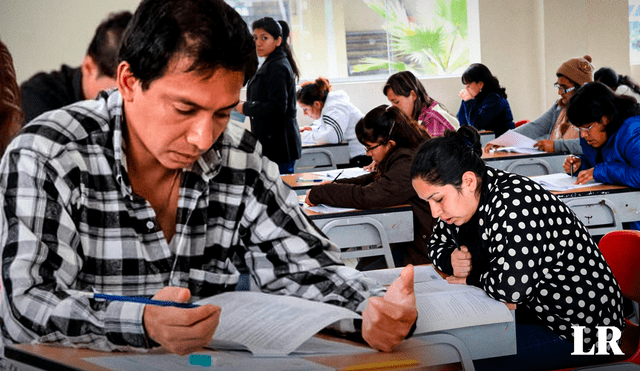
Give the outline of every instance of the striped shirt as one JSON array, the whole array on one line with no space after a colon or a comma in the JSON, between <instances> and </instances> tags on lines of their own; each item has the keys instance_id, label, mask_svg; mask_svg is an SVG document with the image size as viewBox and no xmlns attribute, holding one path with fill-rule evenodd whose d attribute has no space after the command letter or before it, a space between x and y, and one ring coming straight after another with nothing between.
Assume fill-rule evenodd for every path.
<instances>
[{"instance_id":1,"label":"striped shirt","mask_svg":"<svg viewBox=\"0 0 640 371\"><path fill-rule=\"evenodd\" d=\"M299 207L295 194L282 183L276 165L261 155L261 146L252 134L232 124L210 150L182 174L175 235L170 244L166 241L150 204L132 191L123 150L123 113L121 94L115 90L102 94L94 101L86 101L46 113L32 121L10 145L0 165L0 245L2 249L2 291L1 310L5 342L46 342L108 350L152 347L152 343L145 335L142 320L143 304L93 301L79 295L78 291L98 291L112 294L149 297L168 285L189 288L194 300L234 289L241 269L247 269L257 287L264 292L296 296L338 305L361 312L369 295L382 295L382 289L372 284L358 272L341 264L338 249L318 232Z\"/></svg>"}]
</instances>

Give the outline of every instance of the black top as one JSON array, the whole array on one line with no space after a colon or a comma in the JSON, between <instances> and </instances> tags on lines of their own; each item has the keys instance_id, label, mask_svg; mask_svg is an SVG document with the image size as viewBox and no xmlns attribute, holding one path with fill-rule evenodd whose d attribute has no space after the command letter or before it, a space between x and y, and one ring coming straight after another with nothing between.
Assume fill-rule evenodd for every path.
<instances>
[{"instance_id":1,"label":"black top","mask_svg":"<svg viewBox=\"0 0 640 371\"><path fill-rule=\"evenodd\" d=\"M82 90L82 74L80 68L72 68L67 65L62 65L60 71L53 71L49 73L40 72L21 84L20 88L22 109L25 116L25 122L29 122L34 118L45 112L65 106L85 99Z\"/></svg>"},{"instance_id":2,"label":"black top","mask_svg":"<svg viewBox=\"0 0 640 371\"><path fill-rule=\"evenodd\" d=\"M251 118L251 130L259 139L263 148L263 154L271 160L279 164L291 162L301 157L301 139L296 118L296 84L294 75L285 53L281 48L277 48L267 58L247 85L247 100L243 106L243 113Z\"/></svg>"}]
</instances>

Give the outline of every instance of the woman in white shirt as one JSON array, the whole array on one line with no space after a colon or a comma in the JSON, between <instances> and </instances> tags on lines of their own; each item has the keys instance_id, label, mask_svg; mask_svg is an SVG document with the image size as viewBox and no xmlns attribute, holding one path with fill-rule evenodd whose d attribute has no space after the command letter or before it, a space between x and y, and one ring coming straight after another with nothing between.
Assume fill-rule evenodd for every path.
<instances>
[{"instance_id":1,"label":"woman in white shirt","mask_svg":"<svg viewBox=\"0 0 640 371\"><path fill-rule=\"evenodd\" d=\"M307 126L300 129L303 144L311 143L315 144L338 143L346 141L349 145L350 159L349 167L361 167L367 165L371 162L371 158L366 156L364 147L357 139L355 132L355 126L365 115L350 102L348 95L343 91L331 91L331 86L328 79L319 76L315 81L303 83L297 93L297 101L304 114L315 120L311 126Z\"/></svg>"}]
</instances>

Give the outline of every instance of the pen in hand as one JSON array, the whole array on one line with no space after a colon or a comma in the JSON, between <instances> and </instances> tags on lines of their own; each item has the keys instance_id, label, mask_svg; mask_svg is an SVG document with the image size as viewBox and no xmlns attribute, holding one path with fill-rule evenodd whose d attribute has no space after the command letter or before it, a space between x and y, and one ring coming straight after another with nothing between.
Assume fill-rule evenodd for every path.
<instances>
[{"instance_id":1,"label":"pen in hand","mask_svg":"<svg viewBox=\"0 0 640 371\"><path fill-rule=\"evenodd\" d=\"M131 302L151 305L162 306L166 307L171 306L185 309L198 307L198 305L191 303L186 303L169 301L157 300L152 299L145 297L127 296L104 294L100 293L86 292L81 292L82 295L92 298L96 300L116 301L125 302Z\"/></svg>"},{"instance_id":2,"label":"pen in hand","mask_svg":"<svg viewBox=\"0 0 640 371\"><path fill-rule=\"evenodd\" d=\"M340 176L341 176L344 171L343 169L332 181L333 184Z\"/></svg>"}]
</instances>

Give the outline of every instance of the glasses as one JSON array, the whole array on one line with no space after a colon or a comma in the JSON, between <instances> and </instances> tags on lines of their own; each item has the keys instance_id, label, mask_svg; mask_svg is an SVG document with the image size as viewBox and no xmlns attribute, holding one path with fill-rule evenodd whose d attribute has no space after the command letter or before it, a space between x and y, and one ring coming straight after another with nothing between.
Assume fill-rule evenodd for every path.
<instances>
[{"instance_id":1,"label":"glasses","mask_svg":"<svg viewBox=\"0 0 640 371\"><path fill-rule=\"evenodd\" d=\"M569 93L570 92L576 89L576 86L570 87L568 88L558 84L559 83L554 83L554 87L558 90L559 90L561 94Z\"/></svg>"},{"instance_id":2,"label":"glasses","mask_svg":"<svg viewBox=\"0 0 640 371\"><path fill-rule=\"evenodd\" d=\"M591 128L596 124L595 122L590 125L591 126L585 127L581 127L573 126L574 129L580 132L587 132L591 130Z\"/></svg>"},{"instance_id":3,"label":"glasses","mask_svg":"<svg viewBox=\"0 0 640 371\"><path fill-rule=\"evenodd\" d=\"M365 148L366 152L370 152L384 144L386 144L386 142L381 142L383 143L378 143L378 144L371 147L367 146L365 146Z\"/></svg>"}]
</instances>

